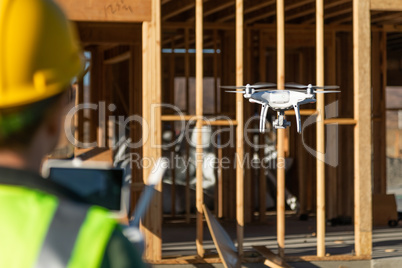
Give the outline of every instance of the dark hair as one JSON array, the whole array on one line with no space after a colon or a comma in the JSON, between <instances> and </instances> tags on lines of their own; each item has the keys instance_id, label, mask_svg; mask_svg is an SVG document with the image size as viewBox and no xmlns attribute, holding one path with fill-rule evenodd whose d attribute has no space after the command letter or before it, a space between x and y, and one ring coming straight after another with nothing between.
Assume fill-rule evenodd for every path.
<instances>
[{"instance_id":1,"label":"dark hair","mask_svg":"<svg viewBox=\"0 0 402 268\"><path fill-rule=\"evenodd\" d=\"M31 143L33 137L43 121L51 111L57 101L65 92L61 93L41 101L31 104L13 108L0 109L0 148L12 148L10 149L28 147Z\"/></svg>"}]
</instances>

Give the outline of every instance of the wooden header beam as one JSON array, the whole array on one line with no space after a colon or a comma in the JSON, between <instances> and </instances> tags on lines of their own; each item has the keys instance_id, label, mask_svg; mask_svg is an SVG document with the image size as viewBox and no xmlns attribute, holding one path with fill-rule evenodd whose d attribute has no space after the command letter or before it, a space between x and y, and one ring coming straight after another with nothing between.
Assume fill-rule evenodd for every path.
<instances>
[{"instance_id":1,"label":"wooden header beam","mask_svg":"<svg viewBox=\"0 0 402 268\"><path fill-rule=\"evenodd\" d=\"M122 23L112 22L114 23L106 22L78 22L77 25L78 32L81 42L85 44L97 44L101 45L108 44L117 43L121 45L126 44L136 44L141 45L142 27L141 23Z\"/></svg>"},{"instance_id":2,"label":"wooden header beam","mask_svg":"<svg viewBox=\"0 0 402 268\"><path fill-rule=\"evenodd\" d=\"M371 10L384 11L402 11L402 0L371 0L370 2L371 6L370 8Z\"/></svg>"},{"instance_id":3,"label":"wooden header beam","mask_svg":"<svg viewBox=\"0 0 402 268\"><path fill-rule=\"evenodd\" d=\"M67 14L68 18L73 21L93 21L136 22L151 21L151 0L99 0L93 1L85 0L87 1L79 0L55 0L64 10Z\"/></svg>"}]
</instances>

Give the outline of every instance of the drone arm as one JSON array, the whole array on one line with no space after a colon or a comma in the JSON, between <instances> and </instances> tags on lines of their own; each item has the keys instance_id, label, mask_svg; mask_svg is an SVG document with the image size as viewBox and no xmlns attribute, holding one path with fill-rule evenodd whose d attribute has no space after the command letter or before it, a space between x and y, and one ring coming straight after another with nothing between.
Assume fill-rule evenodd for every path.
<instances>
[{"instance_id":1,"label":"drone arm","mask_svg":"<svg viewBox=\"0 0 402 268\"><path fill-rule=\"evenodd\" d=\"M297 104L295 104L294 107L296 119L297 127L297 132L300 133L301 133L301 125L300 112L299 105Z\"/></svg>"},{"instance_id":2,"label":"drone arm","mask_svg":"<svg viewBox=\"0 0 402 268\"><path fill-rule=\"evenodd\" d=\"M264 105L264 103L260 101L256 100L252 98L251 99L250 97L249 102L254 103L255 103L259 104Z\"/></svg>"}]
</instances>

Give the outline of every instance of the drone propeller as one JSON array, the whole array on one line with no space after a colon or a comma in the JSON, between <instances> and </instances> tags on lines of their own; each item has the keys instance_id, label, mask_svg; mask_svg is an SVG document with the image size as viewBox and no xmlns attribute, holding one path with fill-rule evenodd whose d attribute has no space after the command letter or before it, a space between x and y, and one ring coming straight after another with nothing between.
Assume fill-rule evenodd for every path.
<instances>
[{"instance_id":1,"label":"drone propeller","mask_svg":"<svg viewBox=\"0 0 402 268\"><path fill-rule=\"evenodd\" d=\"M323 91L317 91L315 90L312 92L317 93L338 93L342 91L333 90Z\"/></svg>"},{"instance_id":2,"label":"drone propeller","mask_svg":"<svg viewBox=\"0 0 402 268\"><path fill-rule=\"evenodd\" d=\"M241 93L245 94L247 92L245 91L226 91L224 92L233 93Z\"/></svg>"},{"instance_id":3,"label":"drone propeller","mask_svg":"<svg viewBox=\"0 0 402 268\"><path fill-rule=\"evenodd\" d=\"M309 88L316 89L337 89L340 87L335 85L325 86L307 85L297 84L299 83L290 82L292 83L287 83L286 82L285 87L291 87L305 89Z\"/></svg>"},{"instance_id":4,"label":"drone propeller","mask_svg":"<svg viewBox=\"0 0 402 268\"><path fill-rule=\"evenodd\" d=\"M253 92L274 92L279 90L271 90L273 89L269 90L263 89L259 89L257 90L253 90ZM242 91L238 90L239 91L234 90L236 91L226 91L224 92L231 93L241 93L245 94L247 93L246 91Z\"/></svg>"},{"instance_id":5,"label":"drone propeller","mask_svg":"<svg viewBox=\"0 0 402 268\"><path fill-rule=\"evenodd\" d=\"M257 89L258 89L270 87L276 86L276 84L272 83L267 83L263 82L265 83L259 83L252 85L247 86L250 88ZM246 86L220 86L220 88L229 89L245 89L248 87Z\"/></svg>"},{"instance_id":6,"label":"drone propeller","mask_svg":"<svg viewBox=\"0 0 402 268\"><path fill-rule=\"evenodd\" d=\"M280 90L278 89L258 89L253 91L258 92L267 92L272 93Z\"/></svg>"},{"instance_id":7,"label":"drone propeller","mask_svg":"<svg viewBox=\"0 0 402 268\"><path fill-rule=\"evenodd\" d=\"M254 87L256 86L261 87L274 87L278 86L274 83L264 82L258 82L253 85L251 86Z\"/></svg>"},{"instance_id":8,"label":"drone propeller","mask_svg":"<svg viewBox=\"0 0 402 268\"><path fill-rule=\"evenodd\" d=\"M247 87L245 86L220 86L220 88L227 89L244 89Z\"/></svg>"},{"instance_id":9,"label":"drone propeller","mask_svg":"<svg viewBox=\"0 0 402 268\"><path fill-rule=\"evenodd\" d=\"M305 93L307 91L303 89L304 90L300 89L283 89L289 91L301 92Z\"/></svg>"}]
</instances>

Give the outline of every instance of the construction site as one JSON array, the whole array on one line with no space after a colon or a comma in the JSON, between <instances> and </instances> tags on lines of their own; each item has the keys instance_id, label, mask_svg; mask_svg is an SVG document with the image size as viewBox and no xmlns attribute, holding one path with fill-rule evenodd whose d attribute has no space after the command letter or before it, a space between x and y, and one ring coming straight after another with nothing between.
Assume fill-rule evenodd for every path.
<instances>
[{"instance_id":1,"label":"construction site","mask_svg":"<svg viewBox=\"0 0 402 268\"><path fill-rule=\"evenodd\" d=\"M402 267L402 173L402 0L146 0L57 0L69 19L75 23L86 60L85 74L75 83L75 105L82 105L67 122L74 128L50 158L102 162L123 170L126 193L123 197L127 213L121 220L125 224L133 217L136 206L157 159L165 156L169 164L161 182L155 186L155 193L140 228L144 238L144 260L157 267L179 266L256 267ZM298 101L289 108L274 108L274 97L282 91L292 97L292 88L311 98L304 102ZM260 90L268 91L270 103L265 104L253 99ZM319 94L327 85L336 86L331 94ZM227 93L229 86L239 94Z\"/></svg>"}]
</instances>

